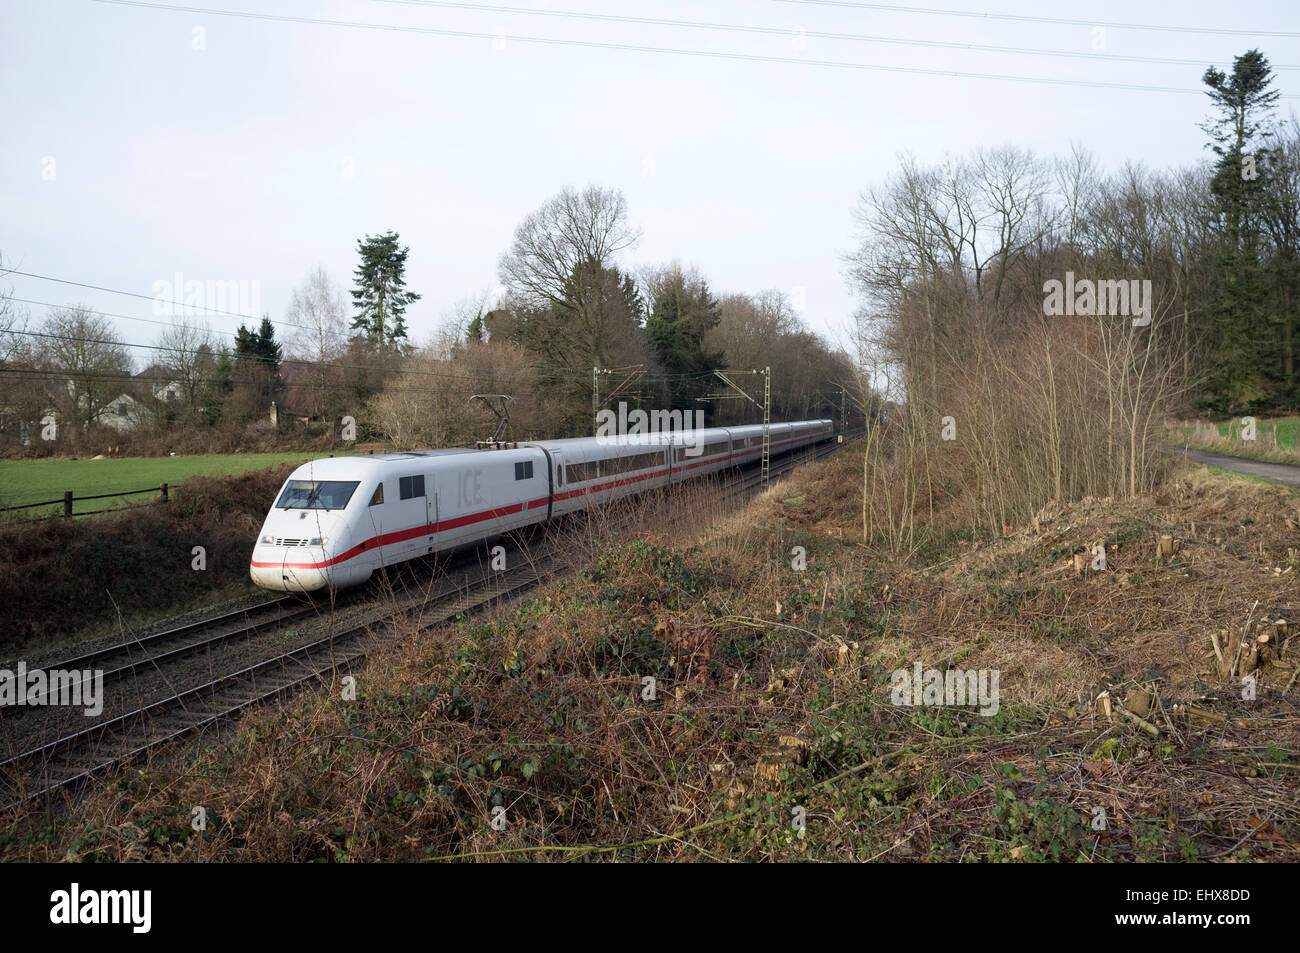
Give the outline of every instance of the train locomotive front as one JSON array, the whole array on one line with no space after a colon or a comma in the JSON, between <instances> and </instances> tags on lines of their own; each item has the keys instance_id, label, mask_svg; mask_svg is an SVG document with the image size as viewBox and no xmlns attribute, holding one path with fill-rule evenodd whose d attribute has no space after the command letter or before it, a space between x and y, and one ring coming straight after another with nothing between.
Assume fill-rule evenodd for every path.
<instances>
[{"instance_id":1,"label":"train locomotive front","mask_svg":"<svg viewBox=\"0 0 1300 953\"><path fill-rule=\"evenodd\" d=\"M380 481L368 471L373 469L357 458L330 458L305 464L290 475L261 527L250 561L250 577L261 588L282 591L308 592L327 587L340 588L366 581L373 569L360 559L356 540L368 497Z\"/></svg>"}]
</instances>

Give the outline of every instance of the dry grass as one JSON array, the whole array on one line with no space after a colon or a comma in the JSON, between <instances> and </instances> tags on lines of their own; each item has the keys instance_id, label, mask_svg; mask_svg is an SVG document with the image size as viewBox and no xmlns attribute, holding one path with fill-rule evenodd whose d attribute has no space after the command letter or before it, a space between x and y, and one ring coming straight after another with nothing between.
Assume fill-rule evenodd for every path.
<instances>
[{"instance_id":1,"label":"dry grass","mask_svg":"<svg viewBox=\"0 0 1300 953\"><path fill-rule=\"evenodd\" d=\"M1172 441L1191 448L1266 461L1293 464L1300 463L1300 453L1296 446L1300 431L1300 418L1292 417L1262 418L1257 421L1254 439L1244 439L1241 420L1231 420L1217 424L1200 420L1177 422L1170 427Z\"/></svg>"},{"instance_id":2,"label":"dry grass","mask_svg":"<svg viewBox=\"0 0 1300 953\"><path fill-rule=\"evenodd\" d=\"M17 819L0 841L5 859L160 860L669 859L999 859L1300 859L1296 686L1285 695L1283 672L1265 674L1255 703L1211 671L1209 632L1260 617L1294 616L1297 494L1188 472L1161 495L1047 508L1038 524L979 541L931 519L908 561L861 545L860 460L845 453L806 469L736 513L722 513L706 492L634 506L644 532L605 513L589 523L572 550L581 572L493 615L425 631L373 657L358 677L358 700L342 701L338 686L248 716L226 743L119 774L62 820ZM927 668L999 669L1001 709L990 718L966 709L891 705L890 673L919 660ZM1105 687L1118 699L1135 686L1153 686L1170 723L1155 739L1132 723L1097 717L1088 704ZM1104 539L1109 568L1077 579L1065 562ZM1150 550L1161 532L1187 541L1174 561L1158 564ZM1192 699L1210 723L1180 721L1171 706ZM209 827L200 835L189 827L194 806L206 807ZM790 568L794 546L807 548L807 571ZM654 700L642 697L647 676L657 680ZM1106 830L1092 828L1097 809L1105 810Z\"/></svg>"}]
</instances>

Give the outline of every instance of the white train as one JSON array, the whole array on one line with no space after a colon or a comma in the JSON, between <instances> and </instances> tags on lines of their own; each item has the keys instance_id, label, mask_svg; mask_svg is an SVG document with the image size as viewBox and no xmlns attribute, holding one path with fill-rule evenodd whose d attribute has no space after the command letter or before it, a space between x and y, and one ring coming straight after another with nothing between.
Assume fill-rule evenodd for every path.
<instances>
[{"instance_id":1,"label":"white train","mask_svg":"<svg viewBox=\"0 0 1300 953\"><path fill-rule=\"evenodd\" d=\"M283 591L309 591L359 585L381 567L476 542L614 499L760 459L763 426L754 425L610 437L590 437L504 445L485 449L449 449L325 458L306 463L290 475L263 524L250 561L250 577L261 588ZM770 453L774 457L834 437L830 419L770 424Z\"/></svg>"}]
</instances>

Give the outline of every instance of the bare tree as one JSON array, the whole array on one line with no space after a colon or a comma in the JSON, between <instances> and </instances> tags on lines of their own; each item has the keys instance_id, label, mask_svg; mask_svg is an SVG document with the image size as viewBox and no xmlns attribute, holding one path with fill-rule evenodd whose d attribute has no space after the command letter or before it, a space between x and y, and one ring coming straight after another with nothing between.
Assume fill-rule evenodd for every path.
<instances>
[{"instance_id":1,"label":"bare tree","mask_svg":"<svg viewBox=\"0 0 1300 953\"><path fill-rule=\"evenodd\" d=\"M185 421L192 423L197 420L201 410L202 397L206 390L205 386L212 377L216 362L211 332L208 323L196 320L183 319L173 321L172 326L163 332L156 343L161 356L157 364L168 379L162 383L164 387L176 382L181 387ZM159 393L156 385L153 393Z\"/></svg>"},{"instance_id":2,"label":"bare tree","mask_svg":"<svg viewBox=\"0 0 1300 953\"><path fill-rule=\"evenodd\" d=\"M311 416L324 417L331 406L331 388L340 389L341 375L326 365L337 361L347 348L347 309L341 289L333 282L322 266L317 265L292 293L287 315L290 323L297 326L289 341L290 351L286 369L291 378L301 378L303 401L311 403L306 409Z\"/></svg>"},{"instance_id":3,"label":"bare tree","mask_svg":"<svg viewBox=\"0 0 1300 953\"><path fill-rule=\"evenodd\" d=\"M1180 398L1189 277L1185 262L1196 241L1195 212L1182 200L1180 184L1132 166L1103 179L1083 151L1051 166L1019 150L1001 149L924 170L907 158L883 187L862 196L857 212L863 243L848 259L849 273L865 298L859 331L861 377L898 379L900 407L874 472L888 475L871 500L899 507L863 524L890 531L890 545L899 545L896 527L910 525L912 505L934 501L887 488L907 485L906 473L924 474L924 480L960 478L969 491L975 524L994 531L1030 519L1047 500L1093 496L1133 496L1150 488L1164 468L1156 449L1162 418ZM1115 285L1141 280L1149 286L1145 324L1116 313L1045 315L1044 276L1064 278L1068 268Z\"/></svg>"},{"instance_id":4,"label":"bare tree","mask_svg":"<svg viewBox=\"0 0 1300 953\"><path fill-rule=\"evenodd\" d=\"M704 346L711 351L721 351L724 366L739 369L757 369L772 363L781 338L801 330L802 326L788 296L780 290L766 290L753 295L733 294L725 296L719 302L719 323L707 332L704 338Z\"/></svg>"},{"instance_id":5,"label":"bare tree","mask_svg":"<svg viewBox=\"0 0 1300 953\"><path fill-rule=\"evenodd\" d=\"M977 165L980 199L991 225L992 240L987 259L993 271L993 285L986 293L995 304L1002 299L1008 272L1053 229L1054 217L1044 206L1048 190L1047 177L1042 165L1026 150L1007 147L977 154Z\"/></svg>"},{"instance_id":6,"label":"bare tree","mask_svg":"<svg viewBox=\"0 0 1300 953\"><path fill-rule=\"evenodd\" d=\"M82 423L88 426L94 424L106 405L127 390L131 380L131 357L126 347L115 339L115 330L110 322L81 305L76 307L52 309L42 328L41 351L53 372L61 393L67 396L66 402Z\"/></svg>"},{"instance_id":7,"label":"bare tree","mask_svg":"<svg viewBox=\"0 0 1300 953\"><path fill-rule=\"evenodd\" d=\"M460 345L470 342L485 342L489 336L485 323L492 297L491 290L483 290L476 294L459 299L444 316L440 325L430 340L429 348L437 358L450 358Z\"/></svg>"},{"instance_id":8,"label":"bare tree","mask_svg":"<svg viewBox=\"0 0 1300 953\"><path fill-rule=\"evenodd\" d=\"M35 367L31 338L26 335L29 319L28 312L12 301L12 288L4 285L0 290L0 438L19 438L28 426L40 416L43 405L38 375ZM0 261L0 278L5 273Z\"/></svg>"},{"instance_id":9,"label":"bare tree","mask_svg":"<svg viewBox=\"0 0 1300 953\"><path fill-rule=\"evenodd\" d=\"M582 267L594 264L603 267L611 266L619 252L633 246L640 239L640 231L628 225L626 201L621 191L590 186L579 192L567 186L536 211L528 215L516 230L511 249L500 261L501 277L510 290L535 306L547 304L569 306L574 305L574 276Z\"/></svg>"},{"instance_id":10,"label":"bare tree","mask_svg":"<svg viewBox=\"0 0 1300 953\"><path fill-rule=\"evenodd\" d=\"M1062 230L1060 237L1067 250L1066 268L1073 270L1078 262L1078 256L1091 203L1098 190L1100 178L1095 159L1081 144L1072 144L1070 157L1056 159L1053 165L1056 189L1061 198L1061 213L1059 223Z\"/></svg>"},{"instance_id":11,"label":"bare tree","mask_svg":"<svg viewBox=\"0 0 1300 953\"><path fill-rule=\"evenodd\" d=\"M501 281L522 306L550 314L541 343L556 360L606 364L617 358L617 342L634 316L628 313L627 278L616 271L616 256L639 241L640 231L628 224L626 201L621 191L591 186L579 192L567 187L523 220L515 232L510 251L499 260Z\"/></svg>"},{"instance_id":12,"label":"bare tree","mask_svg":"<svg viewBox=\"0 0 1300 953\"><path fill-rule=\"evenodd\" d=\"M345 347L347 335L347 313L342 292L320 265L310 271L306 279L292 293L287 315L288 322L297 326L289 341L291 354L295 357L323 363L334 360Z\"/></svg>"},{"instance_id":13,"label":"bare tree","mask_svg":"<svg viewBox=\"0 0 1300 953\"><path fill-rule=\"evenodd\" d=\"M24 337L29 318L25 309L20 309L13 300L12 287L6 286L0 289L0 366L11 363L28 349ZM0 256L0 279L6 274L3 264L3 258Z\"/></svg>"}]
</instances>

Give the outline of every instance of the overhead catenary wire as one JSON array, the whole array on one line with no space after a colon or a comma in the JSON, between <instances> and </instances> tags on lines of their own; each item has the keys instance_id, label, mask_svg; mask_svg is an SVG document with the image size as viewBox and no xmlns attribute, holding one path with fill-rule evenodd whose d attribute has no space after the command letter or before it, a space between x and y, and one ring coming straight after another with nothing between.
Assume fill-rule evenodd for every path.
<instances>
[{"instance_id":1,"label":"overhead catenary wire","mask_svg":"<svg viewBox=\"0 0 1300 953\"><path fill-rule=\"evenodd\" d=\"M153 385L182 384L188 389L192 388L196 390L215 386L234 385L247 382L217 378L207 376L181 381L169 376L151 376L105 373L83 373L70 375L66 372L61 372L61 376L71 376L82 382L121 386L121 393L128 393L127 388L132 385ZM428 387L403 387L403 394L472 395L480 384L475 382L459 382L451 389L436 389ZM32 370L19 370L0 368L0 380L9 379L38 382L49 379L55 372ZM302 381L297 383L309 392L321 392L352 391L355 385L346 382L330 381ZM826 397L822 396L813 401L813 406L832 406ZM699 397L696 401L702 402L709 398Z\"/></svg>"},{"instance_id":2,"label":"overhead catenary wire","mask_svg":"<svg viewBox=\"0 0 1300 953\"><path fill-rule=\"evenodd\" d=\"M232 386L258 382L213 376L209 373L181 378L174 375L102 371L84 371L53 369L0 367L0 381L7 380L38 383L48 381L52 378L67 378L83 385L112 385L121 388L124 394L132 385L181 385L184 389L196 391L203 388ZM501 380L486 378L481 380L453 378L450 388L403 385L402 394L474 394L481 386L500 386ZM311 379L299 379L290 383L291 387L300 387L309 392L334 391L355 391L356 384L346 381ZM693 399L701 402L712 398L702 396Z\"/></svg>"},{"instance_id":3,"label":"overhead catenary wire","mask_svg":"<svg viewBox=\"0 0 1300 953\"><path fill-rule=\"evenodd\" d=\"M181 318L181 326L192 328L199 327L185 322L198 315L180 314L168 321L94 309L81 304L75 305L31 299L3 293L2 299L43 307L79 310L105 317L127 320L168 328L177 328L177 318ZM156 301L157 297L135 292L53 276L25 272L14 269L0 269L0 277L15 275L33 278L147 300ZM584 379L590 374L588 369L569 366L532 364L533 370L551 370L567 372ZM709 377L710 371L659 375L650 379L658 381ZM311 325L300 325L265 317L272 325L292 327L319 334L321 329ZM200 306L183 305L182 310L208 311L246 318L252 316ZM215 331L205 328L198 328L206 333L234 338L237 332ZM145 348L149 345L124 343L123 346Z\"/></svg>"},{"instance_id":4,"label":"overhead catenary wire","mask_svg":"<svg viewBox=\"0 0 1300 953\"><path fill-rule=\"evenodd\" d=\"M158 295L148 295L74 280L27 272L15 269L0 269L0 276L15 275L63 284L156 302L160 299ZM186 304L181 306L185 310L227 315L257 322L264 316L251 315L207 306ZM309 325L301 325L288 322L272 320L272 323L306 330L317 330Z\"/></svg>"},{"instance_id":5,"label":"overhead catenary wire","mask_svg":"<svg viewBox=\"0 0 1300 953\"><path fill-rule=\"evenodd\" d=\"M471 382L478 384L499 380L501 376L486 372L472 375L381 365L354 364L335 361L317 361L305 358L283 357L278 365L299 365L307 368L370 371L385 374L410 375ZM50 340L60 340L76 343L175 353L189 353L197 349L157 344L146 344L21 329L13 329L5 333ZM539 381L585 381L590 372L579 368L563 368L548 370L546 365L530 366ZM702 379L712 375L712 370L678 374L668 374L643 377L639 380L654 383L670 383L690 379ZM227 356L236 362L244 362L255 366L269 363L258 355L227 352ZM46 375L68 372L60 369L49 370L18 368L0 368L0 372ZM107 316L113 315L83 307L85 312ZM214 360L221 356L215 350L212 355ZM19 302L27 299L13 298Z\"/></svg>"},{"instance_id":6,"label":"overhead catenary wire","mask_svg":"<svg viewBox=\"0 0 1300 953\"><path fill-rule=\"evenodd\" d=\"M181 384L188 387L235 384L235 379L202 374L165 372L162 376L131 372L82 370L64 367L0 366L0 379L46 382L52 378L66 377L89 383L129 385L134 384ZM460 374L421 369L335 362L324 362L285 356L275 366L258 355L226 351L223 355L233 361L232 372L247 368L298 366L306 373L323 370L349 370L394 375L408 375L458 383L467 391L500 384L502 375L487 371L474 374ZM12 328L6 333L47 340L59 340L76 343L174 353L194 353L196 348L131 342ZM689 380L701 381L714 376L715 370L708 370L668 375L638 376L638 383L682 384ZM584 382L587 371L575 368L562 368L565 374L533 367L537 383ZM355 390L355 382L300 378L286 383L314 390ZM634 366L601 368L601 373L617 376L632 376ZM443 393L440 389L403 386L404 393ZM762 372L733 369L729 373L738 374ZM213 369L222 353L212 352ZM83 308L86 312L111 316L93 309Z\"/></svg>"},{"instance_id":7,"label":"overhead catenary wire","mask_svg":"<svg viewBox=\"0 0 1300 953\"><path fill-rule=\"evenodd\" d=\"M103 371L81 371L55 368L49 369L22 367L0 367L0 375L12 379L41 381L56 377L108 383L205 384L240 383L236 380L210 376L188 377L181 381L176 374L150 375L145 372L138 373ZM485 386L499 386L502 382L500 376L484 375L480 377L442 376L438 379L451 381L470 391ZM301 386L312 389L321 388L348 390L357 388L354 382L296 379L290 382L288 386ZM440 388L403 386L403 393L421 393L430 394L445 392ZM309 369L320 367L306 362L289 362L302 364ZM258 361L250 358L248 365L256 368Z\"/></svg>"},{"instance_id":8,"label":"overhead catenary wire","mask_svg":"<svg viewBox=\"0 0 1300 953\"><path fill-rule=\"evenodd\" d=\"M264 21L450 37L626 52L636 52L748 62L809 66L833 69L881 72L1086 88L1202 95L1204 91L1196 88L952 70L745 53L524 35L318 18L293 15L228 10L133 0L95 0L100 3L185 13ZM1281 94L1282 99L1300 99L1300 94Z\"/></svg>"},{"instance_id":9,"label":"overhead catenary wire","mask_svg":"<svg viewBox=\"0 0 1300 953\"><path fill-rule=\"evenodd\" d=\"M128 348L182 353L191 349L172 346L80 337L19 329L11 329L3 333L32 337L37 337ZM334 361L320 361L290 356L282 359L281 363L295 363L321 367L371 371L399 374L420 374L443 377L456 376L429 371L380 365L347 364ZM5 295L6 300L46 307L76 310L104 317L142 321L167 327L174 326L164 322L90 308L83 305L69 305ZM590 377L590 369L570 366L536 364L528 366L543 378L586 380ZM666 382L709 377L712 371L700 371L657 375L643 379L655 382ZM242 355L232 352L231 357L239 359L261 360L254 355ZM233 337L233 332L209 332Z\"/></svg>"},{"instance_id":10,"label":"overhead catenary wire","mask_svg":"<svg viewBox=\"0 0 1300 953\"><path fill-rule=\"evenodd\" d=\"M1300 32L1251 29L1222 28L1153 24L1029 15L956 10L944 8L912 7L899 4L864 2L860 0L775 0L779 2L845 9L854 8L885 12L914 14L1072 26L1077 26L1215 35L1293 38L1300 37Z\"/></svg>"},{"instance_id":11,"label":"overhead catenary wire","mask_svg":"<svg viewBox=\"0 0 1300 953\"><path fill-rule=\"evenodd\" d=\"M263 320L269 321L273 326L286 327L319 334L322 329L312 325L305 325L279 319L274 319L265 314L258 316L200 305L168 301L157 295L151 295L75 280L5 268L0 270L0 277L15 275L155 302L174 304L181 313L173 316L170 321L103 312L95 312L108 316L166 327L175 327L178 317L183 322L203 316L192 312L199 312L232 316L258 324ZM54 304L5 295L8 300L51 307L80 307ZM233 336L235 332L218 332L211 332Z\"/></svg>"},{"instance_id":12,"label":"overhead catenary wire","mask_svg":"<svg viewBox=\"0 0 1300 953\"><path fill-rule=\"evenodd\" d=\"M38 381L47 380L53 376L71 378L89 384L119 385L124 388L133 384L156 384L161 385L180 384L186 387L205 387L243 384L240 380L214 377L209 375L179 380L173 375L157 376L110 372L90 372L46 371L35 369L0 368L0 380ZM293 382L293 386L300 386L308 390L355 391L355 384L343 381L327 381L306 380ZM456 380L451 392L471 393L486 383L501 383L488 381L468 381ZM403 387L403 394L439 394L448 393L448 389L427 387Z\"/></svg>"},{"instance_id":13,"label":"overhead catenary wire","mask_svg":"<svg viewBox=\"0 0 1300 953\"><path fill-rule=\"evenodd\" d=\"M1165 65L1204 67L1204 60L1119 54L1089 50L1071 50L1007 46L810 29L802 27L780 27L674 19L668 18L472 3L455 0L375 0L380 3L438 8L645 26L660 26L728 33L745 33L786 38L821 39L1025 55L1107 60ZM1275 70L1297 70L1300 65L1269 64Z\"/></svg>"}]
</instances>

